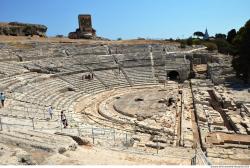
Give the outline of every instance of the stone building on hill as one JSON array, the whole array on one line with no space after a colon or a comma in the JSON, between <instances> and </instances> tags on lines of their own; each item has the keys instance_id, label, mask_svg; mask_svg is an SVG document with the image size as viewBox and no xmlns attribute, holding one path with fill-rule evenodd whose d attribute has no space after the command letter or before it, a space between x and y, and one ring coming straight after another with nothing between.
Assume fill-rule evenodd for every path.
<instances>
[{"instance_id":1,"label":"stone building on hill","mask_svg":"<svg viewBox=\"0 0 250 168\"><path fill-rule=\"evenodd\" d=\"M91 15L85 14L84 15L80 15L78 16L79 28L77 28L75 32L70 32L68 36L71 39L94 39L96 36L96 30L92 28L92 26Z\"/></svg>"},{"instance_id":2,"label":"stone building on hill","mask_svg":"<svg viewBox=\"0 0 250 168\"><path fill-rule=\"evenodd\" d=\"M209 36L207 28L206 27L205 33L203 38L204 40L208 40L209 38Z\"/></svg>"}]
</instances>

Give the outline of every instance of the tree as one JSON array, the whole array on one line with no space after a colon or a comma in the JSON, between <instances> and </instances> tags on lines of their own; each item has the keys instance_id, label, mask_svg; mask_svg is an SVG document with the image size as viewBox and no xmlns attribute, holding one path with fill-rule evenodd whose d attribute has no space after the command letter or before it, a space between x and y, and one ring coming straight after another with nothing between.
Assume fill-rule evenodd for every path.
<instances>
[{"instance_id":1,"label":"tree","mask_svg":"<svg viewBox=\"0 0 250 168\"><path fill-rule=\"evenodd\" d=\"M218 39L226 39L226 35L221 33L219 33L215 35L215 38Z\"/></svg>"},{"instance_id":2,"label":"tree","mask_svg":"<svg viewBox=\"0 0 250 168\"><path fill-rule=\"evenodd\" d=\"M235 29L233 29L229 31L227 36L227 40L231 45L236 35L237 34Z\"/></svg>"},{"instance_id":3,"label":"tree","mask_svg":"<svg viewBox=\"0 0 250 168\"><path fill-rule=\"evenodd\" d=\"M204 37L204 33L199 31L196 32L195 31L193 35L196 36L198 37L196 38L200 37Z\"/></svg>"},{"instance_id":4,"label":"tree","mask_svg":"<svg viewBox=\"0 0 250 168\"><path fill-rule=\"evenodd\" d=\"M243 80L247 83L250 83L250 43L250 20L248 21L247 21L244 27L243 27L238 31L236 36L233 42L237 48L238 52L238 56L234 57L233 62L233 67L234 67L236 71L238 76L242 76Z\"/></svg>"},{"instance_id":5,"label":"tree","mask_svg":"<svg viewBox=\"0 0 250 168\"><path fill-rule=\"evenodd\" d=\"M218 52L225 54L235 55L235 51L234 48L229 42L222 38L218 38L215 40L214 41L218 48Z\"/></svg>"}]
</instances>

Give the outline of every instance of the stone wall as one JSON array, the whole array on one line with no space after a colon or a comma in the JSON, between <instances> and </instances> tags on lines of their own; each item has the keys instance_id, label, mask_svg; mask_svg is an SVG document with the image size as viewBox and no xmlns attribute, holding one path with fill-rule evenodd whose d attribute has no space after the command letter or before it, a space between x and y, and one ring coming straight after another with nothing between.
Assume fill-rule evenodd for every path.
<instances>
[{"instance_id":1,"label":"stone wall","mask_svg":"<svg viewBox=\"0 0 250 168\"><path fill-rule=\"evenodd\" d=\"M96 36L96 30L92 28L92 26L91 15L80 15L78 16L79 28L77 28L75 32L70 32L68 36L69 38L74 39L94 39Z\"/></svg>"},{"instance_id":2,"label":"stone wall","mask_svg":"<svg viewBox=\"0 0 250 168\"><path fill-rule=\"evenodd\" d=\"M213 55L212 58L213 62L207 64L208 77L210 77L213 82L213 83L218 84L223 84L224 82L233 81L235 77L235 72L233 68L231 63L232 59L232 56L223 55L219 54L215 55Z\"/></svg>"}]
</instances>

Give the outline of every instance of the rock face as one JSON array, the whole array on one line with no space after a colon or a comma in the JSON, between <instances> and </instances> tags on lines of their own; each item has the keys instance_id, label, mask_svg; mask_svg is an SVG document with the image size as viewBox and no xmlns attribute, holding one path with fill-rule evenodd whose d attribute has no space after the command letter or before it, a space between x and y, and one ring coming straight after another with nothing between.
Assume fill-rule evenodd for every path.
<instances>
[{"instance_id":1,"label":"rock face","mask_svg":"<svg viewBox=\"0 0 250 168\"><path fill-rule=\"evenodd\" d=\"M77 28L75 32L70 32L68 36L71 39L95 39L96 37L96 30L92 28L91 15L80 15L78 16L79 28Z\"/></svg>"},{"instance_id":2,"label":"rock face","mask_svg":"<svg viewBox=\"0 0 250 168\"><path fill-rule=\"evenodd\" d=\"M20 164L25 165L35 165L36 164L32 159L31 155L27 153L23 152L23 153L17 155L18 161Z\"/></svg>"},{"instance_id":3,"label":"rock face","mask_svg":"<svg viewBox=\"0 0 250 168\"><path fill-rule=\"evenodd\" d=\"M211 63L207 63L207 71L208 75L215 84L223 84L224 82L231 81L235 81L235 72L233 68L232 67L232 57L227 55L219 54L215 54L217 55L213 55L212 58L213 61Z\"/></svg>"},{"instance_id":4,"label":"rock face","mask_svg":"<svg viewBox=\"0 0 250 168\"><path fill-rule=\"evenodd\" d=\"M41 37L45 37L46 35L47 27L43 25L37 24L31 24L15 22L11 22L9 23L0 23L0 35L4 35L21 36L30 36L37 35Z\"/></svg>"}]
</instances>

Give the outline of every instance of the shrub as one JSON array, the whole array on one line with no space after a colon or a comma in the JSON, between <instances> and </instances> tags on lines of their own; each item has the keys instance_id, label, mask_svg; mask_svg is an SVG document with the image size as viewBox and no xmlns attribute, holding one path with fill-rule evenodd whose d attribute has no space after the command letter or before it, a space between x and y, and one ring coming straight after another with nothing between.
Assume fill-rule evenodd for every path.
<instances>
[{"instance_id":1,"label":"shrub","mask_svg":"<svg viewBox=\"0 0 250 168\"><path fill-rule=\"evenodd\" d=\"M180 48L186 48L186 44L185 41L181 41L180 44Z\"/></svg>"},{"instance_id":2,"label":"shrub","mask_svg":"<svg viewBox=\"0 0 250 168\"><path fill-rule=\"evenodd\" d=\"M56 35L57 38L63 38L65 36L61 35Z\"/></svg>"},{"instance_id":3,"label":"shrub","mask_svg":"<svg viewBox=\"0 0 250 168\"><path fill-rule=\"evenodd\" d=\"M227 41L223 39L217 39L213 42L215 42L218 48L218 52L225 54L229 54L228 53L232 55L234 55L234 49L232 45Z\"/></svg>"},{"instance_id":4,"label":"shrub","mask_svg":"<svg viewBox=\"0 0 250 168\"><path fill-rule=\"evenodd\" d=\"M203 42L199 39L193 39L193 44L196 45L201 45L202 43Z\"/></svg>"},{"instance_id":5,"label":"shrub","mask_svg":"<svg viewBox=\"0 0 250 168\"><path fill-rule=\"evenodd\" d=\"M193 45L193 39L192 38L188 38L186 41L187 45L189 45L189 46Z\"/></svg>"},{"instance_id":6,"label":"shrub","mask_svg":"<svg viewBox=\"0 0 250 168\"><path fill-rule=\"evenodd\" d=\"M209 51L213 51L218 49L218 48L216 44L211 42L207 42L203 44L207 47L208 52Z\"/></svg>"},{"instance_id":7,"label":"shrub","mask_svg":"<svg viewBox=\"0 0 250 168\"><path fill-rule=\"evenodd\" d=\"M25 27L23 30L26 36L32 35L36 35L36 28L33 26L28 25L26 26Z\"/></svg>"},{"instance_id":8,"label":"shrub","mask_svg":"<svg viewBox=\"0 0 250 168\"><path fill-rule=\"evenodd\" d=\"M170 42L174 41L171 37L169 40L170 41L172 41ZM166 39L166 41L167 41L167 40Z\"/></svg>"},{"instance_id":9,"label":"shrub","mask_svg":"<svg viewBox=\"0 0 250 168\"><path fill-rule=\"evenodd\" d=\"M137 40L145 40L145 38L138 37Z\"/></svg>"}]
</instances>

